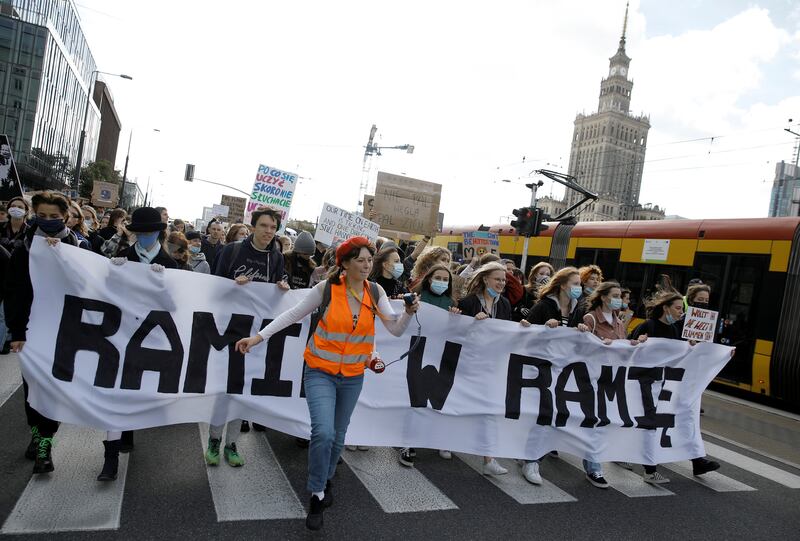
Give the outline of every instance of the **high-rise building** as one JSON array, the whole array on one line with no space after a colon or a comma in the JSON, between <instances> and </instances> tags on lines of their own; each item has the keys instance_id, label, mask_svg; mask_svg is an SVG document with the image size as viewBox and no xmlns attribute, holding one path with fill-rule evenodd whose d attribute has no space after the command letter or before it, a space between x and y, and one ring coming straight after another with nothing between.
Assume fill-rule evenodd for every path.
<instances>
[{"instance_id":1,"label":"high-rise building","mask_svg":"<svg viewBox=\"0 0 800 541\"><path fill-rule=\"evenodd\" d=\"M597 112L588 115L578 114L575 120L568 171L583 186L599 195L599 199L586 205L577 216L582 221L632 220L638 219L640 189L648 134L650 127L649 117L645 115L632 115L630 111L633 81L628 78L631 59L626 54L626 36L628 12L627 8L617 51L609 60L609 75L601 81L598 108ZM582 196L568 189L565 202L567 207L578 202ZM645 214L651 219L653 207Z\"/></svg>"},{"instance_id":2,"label":"high-rise building","mask_svg":"<svg viewBox=\"0 0 800 541\"><path fill-rule=\"evenodd\" d=\"M70 180L70 171L74 168L86 102L95 63L83 33L76 5L73 0L0 0L0 131L9 135L23 184L30 188L63 188ZM88 115L85 163L95 158L98 139L100 110L91 102Z\"/></svg>"},{"instance_id":3,"label":"high-rise building","mask_svg":"<svg viewBox=\"0 0 800 541\"><path fill-rule=\"evenodd\" d=\"M109 162L113 166L116 162L121 124L119 117L114 106L114 102L113 97L106 83L98 80L94 86L93 99L101 114L101 121L97 145L97 149L95 157L95 161L104 160Z\"/></svg>"},{"instance_id":4,"label":"high-rise building","mask_svg":"<svg viewBox=\"0 0 800 541\"><path fill-rule=\"evenodd\" d=\"M768 217L795 216L800 216L800 169L795 165L786 163L782 161L776 164L776 171L771 193Z\"/></svg>"}]
</instances>

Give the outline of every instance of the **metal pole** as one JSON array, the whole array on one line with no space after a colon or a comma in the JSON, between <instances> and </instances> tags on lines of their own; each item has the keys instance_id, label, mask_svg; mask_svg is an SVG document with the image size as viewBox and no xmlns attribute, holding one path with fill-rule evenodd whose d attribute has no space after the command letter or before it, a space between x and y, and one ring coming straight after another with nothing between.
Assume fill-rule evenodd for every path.
<instances>
[{"instance_id":1,"label":"metal pole","mask_svg":"<svg viewBox=\"0 0 800 541\"><path fill-rule=\"evenodd\" d=\"M525 273L528 254L529 241L529 237L527 235L524 240L523 251L520 268L524 276ZM529 185L531 192L531 202L530 207L535 208L536 206L536 195L539 184L538 182L534 182Z\"/></svg>"},{"instance_id":2,"label":"metal pole","mask_svg":"<svg viewBox=\"0 0 800 541\"><path fill-rule=\"evenodd\" d=\"M76 168L73 181L73 189L79 190L80 175L86 136L86 129L88 118L88 113L92 91L97 72L95 69L90 76L90 84L88 89L84 112L83 125L80 137L77 157L76 162Z\"/></svg>"},{"instance_id":3,"label":"metal pole","mask_svg":"<svg viewBox=\"0 0 800 541\"><path fill-rule=\"evenodd\" d=\"M122 182L122 194L120 199L122 208L128 210L125 206L125 192L129 160L130 151L132 138L132 129L129 136L129 141L124 168Z\"/></svg>"}]
</instances>

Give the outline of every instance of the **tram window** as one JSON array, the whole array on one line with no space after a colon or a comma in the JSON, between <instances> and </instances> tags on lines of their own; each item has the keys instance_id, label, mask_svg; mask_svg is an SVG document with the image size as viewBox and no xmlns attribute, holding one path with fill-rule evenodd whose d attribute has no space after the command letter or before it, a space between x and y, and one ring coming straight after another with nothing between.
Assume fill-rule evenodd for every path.
<instances>
[{"instance_id":1,"label":"tram window","mask_svg":"<svg viewBox=\"0 0 800 541\"><path fill-rule=\"evenodd\" d=\"M576 254L574 260L574 266L578 268L589 265L594 264L595 261L596 251L595 249L577 249Z\"/></svg>"},{"instance_id":2,"label":"tram window","mask_svg":"<svg viewBox=\"0 0 800 541\"><path fill-rule=\"evenodd\" d=\"M578 268L594 264L602 268L604 279L609 280L619 280L619 265L620 251L612 249L603 249L586 248L582 249L576 249L575 264Z\"/></svg>"},{"instance_id":3,"label":"tram window","mask_svg":"<svg viewBox=\"0 0 800 541\"><path fill-rule=\"evenodd\" d=\"M689 275L689 279L699 279L711 288L711 292L710 307L715 310L719 309L721 298L720 288L723 280L726 263L728 256L716 254L698 254L695 259L695 264Z\"/></svg>"},{"instance_id":4,"label":"tram window","mask_svg":"<svg viewBox=\"0 0 800 541\"><path fill-rule=\"evenodd\" d=\"M631 303L636 317L642 318L645 316L644 305L644 290L645 277L647 269L647 265L643 264L625 264L622 268L622 278L621 285L631 290Z\"/></svg>"}]
</instances>

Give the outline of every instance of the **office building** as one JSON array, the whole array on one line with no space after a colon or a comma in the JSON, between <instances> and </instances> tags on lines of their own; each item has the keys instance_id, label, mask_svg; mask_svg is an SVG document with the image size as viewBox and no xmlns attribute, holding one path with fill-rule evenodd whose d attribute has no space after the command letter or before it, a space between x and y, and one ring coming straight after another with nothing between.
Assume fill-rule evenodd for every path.
<instances>
[{"instance_id":1,"label":"office building","mask_svg":"<svg viewBox=\"0 0 800 541\"><path fill-rule=\"evenodd\" d=\"M782 161L776 164L776 171L771 192L768 216L771 217L794 216L800 216L798 209L800 206L800 169L795 165L789 164Z\"/></svg>"}]
</instances>

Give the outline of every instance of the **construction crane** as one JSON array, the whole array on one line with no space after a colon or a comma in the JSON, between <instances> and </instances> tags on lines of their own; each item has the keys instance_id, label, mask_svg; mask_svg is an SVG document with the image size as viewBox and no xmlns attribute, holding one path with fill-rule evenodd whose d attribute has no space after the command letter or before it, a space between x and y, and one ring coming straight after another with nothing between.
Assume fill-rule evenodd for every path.
<instances>
[{"instance_id":1,"label":"construction crane","mask_svg":"<svg viewBox=\"0 0 800 541\"><path fill-rule=\"evenodd\" d=\"M362 175L359 191L357 208L363 210L363 201L368 189L373 156L382 156L381 150L404 150L409 154L414 153L414 146L409 144L394 146L380 146L374 143L377 130L377 126L373 124L370 131L368 142L366 146L363 160Z\"/></svg>"}]
</instances>

